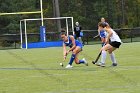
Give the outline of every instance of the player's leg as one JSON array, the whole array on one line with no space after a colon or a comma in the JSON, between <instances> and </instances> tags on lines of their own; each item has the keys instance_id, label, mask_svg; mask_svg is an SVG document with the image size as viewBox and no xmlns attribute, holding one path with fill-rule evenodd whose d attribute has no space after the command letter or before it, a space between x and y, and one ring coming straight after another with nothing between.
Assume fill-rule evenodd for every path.
<instances>
[{"instance_id":1,"label":"player's leg","mask_svg":"<svg viewBox=\"0 0 140 93\"><path fill-rule=\"evenodd\" d=\"M78 51L80 52L76 55L75 59L75 63L78 64L86 64L84 65L88 66L88 64L86 60L85 59L84 57L81 61L80 59L79 61L78 56L81 51Z\"/></svg>"},{"instance_id":2,"label":"player's leg","mask_svg":"<svg viewBox=\"0 0 140 93\"><path fill-rule=\"evenodd\" d=\"M78 54L80 53L78 53L75 58L75 60L74 60L76 64L84 64L86 62L83 60L79 60L78 58Z\"/></svg>"},{"instance_id":3,"label":"player's leg","mask_svg":"<svg viewBox=\"0 0 140 93\"><path fill-rule=\"evenodd\" d=\"M117 62L115 56L116 55L112 52L117 49L115 48L119 48L121 44L120 42L114 41L115 42L110 42L110 45L113 47L108 50L108 51L110 55L110 57L113 63L112 66L117 66Z\"/></svg>"},{"instance_id":4,"label":"player's leg","mask_svg":"<svg viewBox=\"0 0 140 93\"><path fill-rule=\"evenodd\" d=\"M78 55L81 51L81 48L79 46L75 46L77 47L73 50L73 54L76 54L75 59L74 59L76 64L80 64L78 57Z\"/></svg>"},{"instance_id":5,"label":"player's leg","mask_svg":"<svg viewBox=\"0 0 140 93\"><path fill-rule=\"evenodd\" d=\"M75 34L74 33L74 38L77 39L77 35Z\"/></svg>"},{"instance_id":6,"label":"player's leg","mask_svg":"<svg viewBox=\"0 0 140 93\"><path fill-rule=\"evenodd\" d=\"M110 56L112 63L113 61L112 66L117 66L117 62L115 56L116 55L112 52L117 49L113 47L112 49L111 47L108 51L110 55Z\"/></svg>"},{"instance_id":7,"label":"player's leg","mask_svg":"<svg viewBox=\"0 0 140 93\"><path fill-rule=\"evenodd\" d=\"M102 47L105 45L106 38L105 37L101 37Z\"/></svg>"},{"instance_id":8,"label":"player's leg","mask_svg":"<svg viewBox=\"0 0 140 93\"><path fill-rule=\"evenodd\" d=\"M80 48L76 46L76 47L72 52L72 54L69 62L67 66L65 67L67 68L71 68L72 66L72 64L74 60L75 59L77 54L81 51L81 48Z\"/></svg>"},{"instance_id":9,"label":"player's leg","mask_svg":"<svg viewBox=\"0 0 140 93\"><path fill-rule=\"evenodd\" d=\"M96 65L104 67L105 65L106 55L107 55L106 51L111 48L113 47L109 44L106 44L106 45L102 47L101 52L102 50L101 55L101 62L98 64Z\"/></svg>"},{"instance_id":10,"label":"player's leg","mask_svg":"<svg viewBox=\"0 0 140 93\"><path fill-rule=\"evenodd\" d=\"M104 30L102 29L100 32L100 36L102 44L102 48L105 44L106 40L106 34Z\"/></svg>"}]
</instances>

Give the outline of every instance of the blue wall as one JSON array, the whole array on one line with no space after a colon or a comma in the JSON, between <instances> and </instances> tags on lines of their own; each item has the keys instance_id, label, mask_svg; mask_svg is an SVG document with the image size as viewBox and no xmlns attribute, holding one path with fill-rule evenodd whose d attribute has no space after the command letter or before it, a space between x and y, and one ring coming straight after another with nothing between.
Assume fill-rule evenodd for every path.
<instances>
[{"instance_id":1,"label":"blue wall","mask_svg":"<svg viewBox=\"0 0 140 93\"><path fill-rule=\"evenodd\" d=\"M40 48L53 47L58 47L62 46L63 42L61 41L55 41L51 42L40 42L28 43L28 48ZM23 44L22 47L25 48L25 44Z\"/></svg>"}]
</instances>

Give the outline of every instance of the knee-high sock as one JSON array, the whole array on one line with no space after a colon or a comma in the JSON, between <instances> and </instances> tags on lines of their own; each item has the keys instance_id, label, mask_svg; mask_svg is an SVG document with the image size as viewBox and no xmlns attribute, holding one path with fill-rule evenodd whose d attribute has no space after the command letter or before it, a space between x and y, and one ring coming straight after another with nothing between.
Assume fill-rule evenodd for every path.
<instances>
[{"instance_id":1,"label":"knee-high sock","mask_svg":"<svg viewBox=\"0 0 140 93\"><path fill-rule=\"evenodd\" d=\"M79 60L79 64L84 64L86 62L83 60Z\"/></svg>"},{"instance_id":2,"label":"knee-high sock","mask_svg":"<svg viewBox=\"0 0 140 93\"><path fill-rule=\"evenodd\" d=\"M102 51L101 59L101 63L105 63L106 57L106 51Z\"/></svg>"},{"instance_id":3,"label":"knee-high sock","mask_svg":"<svg viewBox=\"0 0 140 93\"><path fill-rule=\"evenodd\" d=\"M71 66L74 60L76 55L74 54L72 54L70 59L69 63Z\"/></svg>"},{"instance_id":4,"label":"knee-high sock","mask_svg":"<svg viewBox=\"0 0 140 93\"><path fill-rule=\"evenodd\" d=\"M110 55L110 57L113 63L117 63L115 58L115 54L112 52Z\"/></svg>"}]
</instances>

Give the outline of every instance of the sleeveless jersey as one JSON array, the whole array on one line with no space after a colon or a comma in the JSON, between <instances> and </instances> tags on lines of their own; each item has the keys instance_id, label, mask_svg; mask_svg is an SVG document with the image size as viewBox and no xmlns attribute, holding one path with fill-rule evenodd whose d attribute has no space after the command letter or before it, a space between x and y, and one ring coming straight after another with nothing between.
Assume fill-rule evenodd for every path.
<instances>
[{"instance_id":1,"label":"sleeveless jersey","mask_svg":"<svg viewBox=\"0 0 140 93\"><path fill-rule=\"evenodd\" d=\"M121 39L120 38L117 34L113 29L111 29L112 33L113 33L110 38L111 42L112 42L116 41L121 43Z\"/></svg>"},{"instance_id":2,"label":"sleeveless jersey","mask_svg":"<svg viewBox=\"0 0 140 93\"><path fill-rule=\"evenodd\" d=\"M65 45L71 48L73 46L72 41L70 38L70 36L68 36L68 41L63 43L65 44ZM80 46L78 47L82 48L82 44L77 40L75 40L75 41L76 46Z\"/></svg>"}]
</instances>

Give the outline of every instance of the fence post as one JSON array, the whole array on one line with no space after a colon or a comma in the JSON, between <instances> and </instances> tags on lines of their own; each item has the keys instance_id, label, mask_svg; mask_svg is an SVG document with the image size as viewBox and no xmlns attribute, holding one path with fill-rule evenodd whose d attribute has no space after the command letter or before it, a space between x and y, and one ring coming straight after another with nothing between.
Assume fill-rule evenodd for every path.
<instances>
[{"instance_id":1,"label":"fence post","mask_svg":"<svg viewBox=\"0 0 140 93\"><path fill-rule=\"evenodd\" d=\"M133 34L132 36L133 32L132 34L132 28L129 30L131 30L130 32L131 40L131 44L132 42Z\"/></svg>"}]
</instances>

